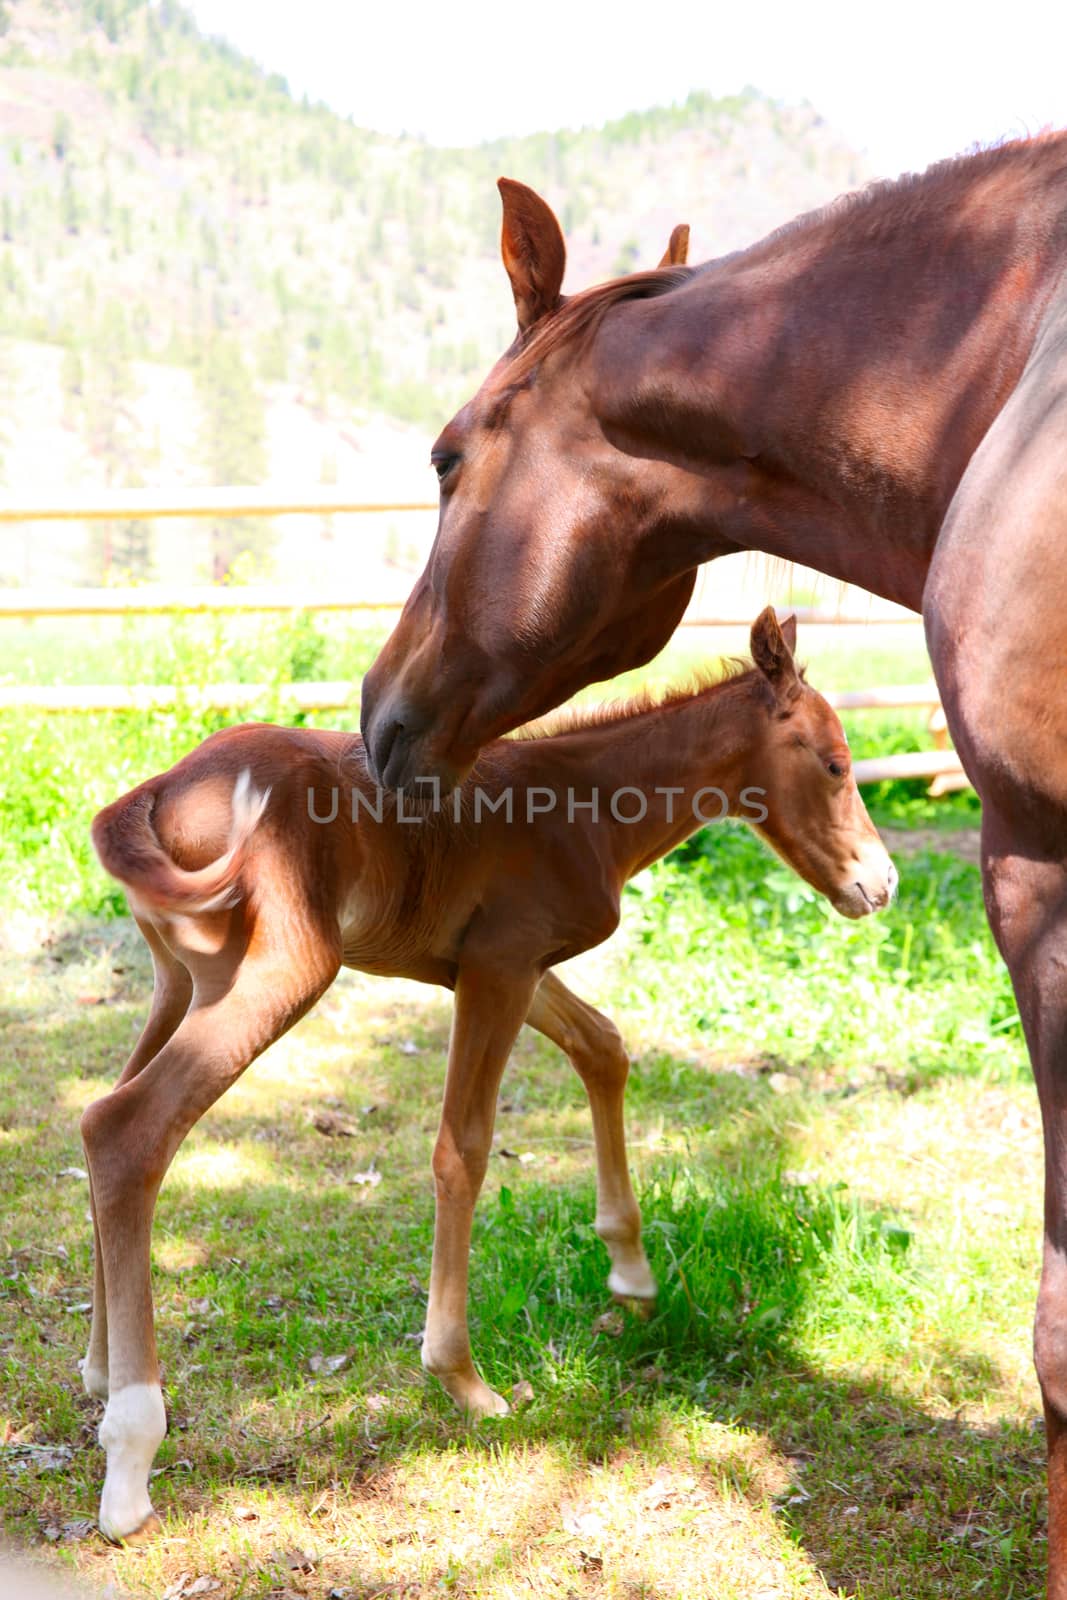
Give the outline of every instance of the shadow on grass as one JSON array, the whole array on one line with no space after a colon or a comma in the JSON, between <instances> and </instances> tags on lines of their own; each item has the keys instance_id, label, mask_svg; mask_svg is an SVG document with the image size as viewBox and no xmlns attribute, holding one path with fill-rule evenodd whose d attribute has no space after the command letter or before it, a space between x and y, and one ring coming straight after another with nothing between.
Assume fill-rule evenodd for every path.
<instances>
[{"instance_id":1,"label":"shadow on grass","mask_svg":"<svg viewBox=\"0 0 1067 1600\"><path fill-rule=\"evenodd\" d=\"M755 1509L773 1492L783 1535L799 1542L830 1587L870 1597L1019 1596L1039 1592L1044 1534L1043 1439L1026 1426L980 1427L923 1407L888 1381L842 1377L811 1362L804 1329L824 1296L832 1305L859 1275L881 1274L881 1293L891 1294L895 1272L886 1219L862 1215L841 1197L799 1190L770 1178L718 1185L667 1171L643 1196L652 1259L662 1286L656 1314L647 1322L606 1313L603 1255L589 1228L592 1196L586 1185L505 1187L487 1201L475 1239L471 1334L483 1371L503 1393L527 1379L536 1397L525 1410L499 1423L470 1428L418 1373L416 1351L430 1234L426 1217L383 1219L382 1211L328 1191L296 1207L290 1191L263 1187L253 1202L286 1238L319 1208L330 1218L307 1246L294 1249L249 1232L229 1195L206 1192L198 1205L231 1215L195 1282L222 1314L218 1321L165 1328L163 1344L180 1395L199 1408L195 1422L168 1442L169 1459L195 1451L196 1471L250 1485L287 1484L308 1499L340 1481L347 1497L375 1502L393 1493L394 1475L430 1455L453 1461L458 1450L519 1471L529 1449L549 1446L577 1468L637 1459L685 1466L715 1495L741 1496ZM989 1359L934 1337L929 1350L954 1385L953 1402L962 1412L998 1375ZM749 1430L763 1435L788 1463L786 1480L775 1484L753 1469ZM231 1384L199 1410L200 1376L181 1367L226 1365ZM227 1433L235 1394L266 1431L257 1444ZM286 1417L311 1413L323 1423L292 1439L270 1428L270 1407ZM321 1353L351 1355L348 1371L319 1381L307 1377L312 1357ZM190 1489L171 1476L160 1504L187 1513ZM163 1271L160 1298L181 1279ZM896 1275L903 1294L909 1287L902 1262Z\"/></svg>"},{"instance_id":2,"label":"shadow on grass","mask_svg":"<svg viewBox=\"0 0 1067 1600\"><path fill-rule=\"evenodd\" d=\"M385 1054L403 1112L384 1131L404 1152L378 1186L348 1182L364 1136L345 1145L256 1109L216 1113L193 1181L177 1170L158 1211L156 1289L172 1419L156 1498L180 1516L205 1503L197 1479L323 1492L336 1483L347 1496L381 1500L401 1467L462 1449L521 1468L523 1448L550 1447L578 1463L681 1458L711 1486L759 1505L773 1492L782 1533L802 1546L830 1586L869 1597L1025 1596L1040 1589L1044 1510L1042 1437L1020 1424L978 1429L958 1415L1000 1378L989 1357L931 1333L926 1340L949 1404L927 1410L890 1380L843 1378L810 1358L819 1335L861 1311L879 1329L917 1289L907 1228L838 1191L789 1179L787 1121L763 1083L706 1073L668 1054L652 1057L632 1103L645 1115L664 1100L699 1107L699 1122L724 1125L721 1139L696 1137L686 1161L642 1158L645 1234L662 1293L648 1322L609 1311L604 1253L592 1230L591 1151L550 1171L495 1160L475 1227L471 1314L474 1350L490 1382L506 1394L521 1380L533 1384L534 1402L502 1423L471 1430L417 1372L431 1238L431 1203L425 1165L445 1043L444 1013L409 1007L386 1030L415 1054L363 1042L370 1055ZM89 960L126 986L74 1013L15 1010L6 1028L0 1092L38 1125L55 1167L77 1131L74 1111L41 1121L53 1099L57 1052L80 1078L115 1075L147 998L143 970L114 972L122 933L92 947ZM42 1411L40 1383L51 1373L50 1437L73 1447L84 1471L79 1510L92 1515L101 1460L90 1444L94 1408L78 1395L72 1373L85 1330L45 1277L41 1257L15 1255L0 1298L14 1415ZM88 1274L84 1191L40 1187L38 1166L17 1167L12 1149L11 1189L48 1216L46 1241L68 1248L73 1273ZM557 1119L580 1104L561 1061L522 1047L505 1089L525 1117ZM220 1181L217 1144L256 1137L270 1127L263 1160ZM781 1484L754 1473L743 1429L763 1435L788 1463ZM25 1501L12 1524L25 1538L49 1496ZM54 953L76 973L86 948L75 939ZM316 1376L312 1357L344 1355L344 1371ZM292 1438L271 1418L314 1415ZM350 1092L369 1093L357 1061Z\"/></svg>"}]
</instances>

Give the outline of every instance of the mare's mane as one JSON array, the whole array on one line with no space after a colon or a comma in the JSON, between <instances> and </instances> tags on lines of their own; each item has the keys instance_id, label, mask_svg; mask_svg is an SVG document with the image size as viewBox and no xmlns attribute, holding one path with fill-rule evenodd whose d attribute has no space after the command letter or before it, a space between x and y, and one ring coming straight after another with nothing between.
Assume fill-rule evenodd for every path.
<instances>
[{"instance_id":1,"label":"mare's mane","mask_svg":"<svg viewBox=\"0 0 1067 1600\"><path fill-rule=\"evenodd\" d=\"M899 229L911 227L928 216L941 216L974 182L1015 166L1020 172L1036 172L1055 166L1057 155L1067 178L1067 131L1045 130L1029 137L1008 139L938 161L921 172L906 173L896 178L873 180L783 224L747 249L746 254L770 252L782 241L824 226L838 238L878 240Z\"/></svg>"},{"instance_id":2,"label":"mare's mane","mask_svg":"<svg viewBox=\"0 0 1067 1600\"><path fill-rule=\"evenodd\" d=\"M594 330L608 310L619 304L662 297L690 282L694 276L743 255L755 257L774 252L782 242L824 228L835 242L876 241L902 228L913 227L927 217L943 215L972 182L1016 165L1022 172L1054 166L1058 154L1067 182L1067 133L1052 130L978 149L933 164L924 171L872 182L840 196L824 206L799 215L746 248L695 266L675 266L634 273L599 284L563 299L559 308L537 323L511 359L502 363L497 381L503 401L527 382L544 359L558 348Z\"/></svg>"}]
</instances>

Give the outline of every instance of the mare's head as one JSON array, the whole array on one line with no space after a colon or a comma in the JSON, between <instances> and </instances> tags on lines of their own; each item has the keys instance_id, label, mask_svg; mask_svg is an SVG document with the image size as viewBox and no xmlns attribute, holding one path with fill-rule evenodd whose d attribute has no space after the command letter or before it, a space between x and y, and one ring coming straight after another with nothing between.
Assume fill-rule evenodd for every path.
<instances>
[{"instance_id":1,"label":"mare's head","mask_svg":"<svg viewBox=\"0 0 1067 1600\"><path fill-rule=\"evenodd\" d=\"M558 705L582 685L648 661L670 637L691 595L696 569L675 506L667 506L658 464L609 437L593 374L602 326L635 302L656 299L687 282L687 229L677 228L660 266L568 298L561 295L566 250L557 221L544 201L520 184L501 179L503 206L502 255L517 307L518 335L473 399L446 425L430 457L440 483L440 517L433 549L393 634L363 684L362 728L369 762L378 781L392 788L435 776L448 786L462 779L484 742Z\"/></svg>"},{"instance_id":2,"label":"mare's head","mask_svg":"<svg viewBox=\"0 0 1067 1600\"><path fill-rule=\"evenodd\" d=\"M761 743L748 770L754 775L747 780L764 790L765 821L754 825L784 860L846 917L860 918L889 904L897 882L897 872L870 819L852 773L850 752L840 720L823 696L805 682L794 661L796 622L791 616L780 626L772 609L766 609L752 626L751 654L763 681L766 722Z\"/></svg>"}]
</instances>

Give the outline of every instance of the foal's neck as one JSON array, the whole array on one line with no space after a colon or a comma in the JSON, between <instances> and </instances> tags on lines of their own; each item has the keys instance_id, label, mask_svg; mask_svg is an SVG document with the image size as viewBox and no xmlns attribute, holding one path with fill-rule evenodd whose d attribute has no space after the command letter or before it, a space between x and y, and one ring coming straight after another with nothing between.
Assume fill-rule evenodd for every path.
<instances>
[{"instance_id":1,"label":"foal's neck","mask_svg":"<svg viewBox=\"0 0 1067 1600\"><path fill-rule=\"evenodd\" d=\"M679 696L644 711L592 723L562 737L572 747L590 787L598 791L600 824L612 829L615 857L626 878L671 850L706 822L746 814L745 786L754 781L753 758L767 724L766 690L757 672L747 671L690 695Z\"/></svg>"}]
</instances>

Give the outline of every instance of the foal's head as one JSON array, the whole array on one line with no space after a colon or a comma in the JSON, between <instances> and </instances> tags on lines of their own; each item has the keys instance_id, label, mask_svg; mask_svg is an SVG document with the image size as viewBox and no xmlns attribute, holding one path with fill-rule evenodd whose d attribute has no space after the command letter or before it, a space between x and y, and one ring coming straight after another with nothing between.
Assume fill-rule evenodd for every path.
<instances>
[{"instance_id":1,"label":"foal's head","mask_svg":"<svg viewBox=\"0 0 1067 1600\"><path fill-rule=\"evenodd\" d=\"M754 780L765 792L766 819L756 827L796 872L828 898L839 913L851 918L860 918L887 905L898 881L896 870L870 819L852 773L850 752L840 720L825 699L805 682L794 661L796 622L790 617L781 627L769 607L752 626L751 653L765 685L767 717L763 737L752 764Z\"/></svg>"}]
</instances>

